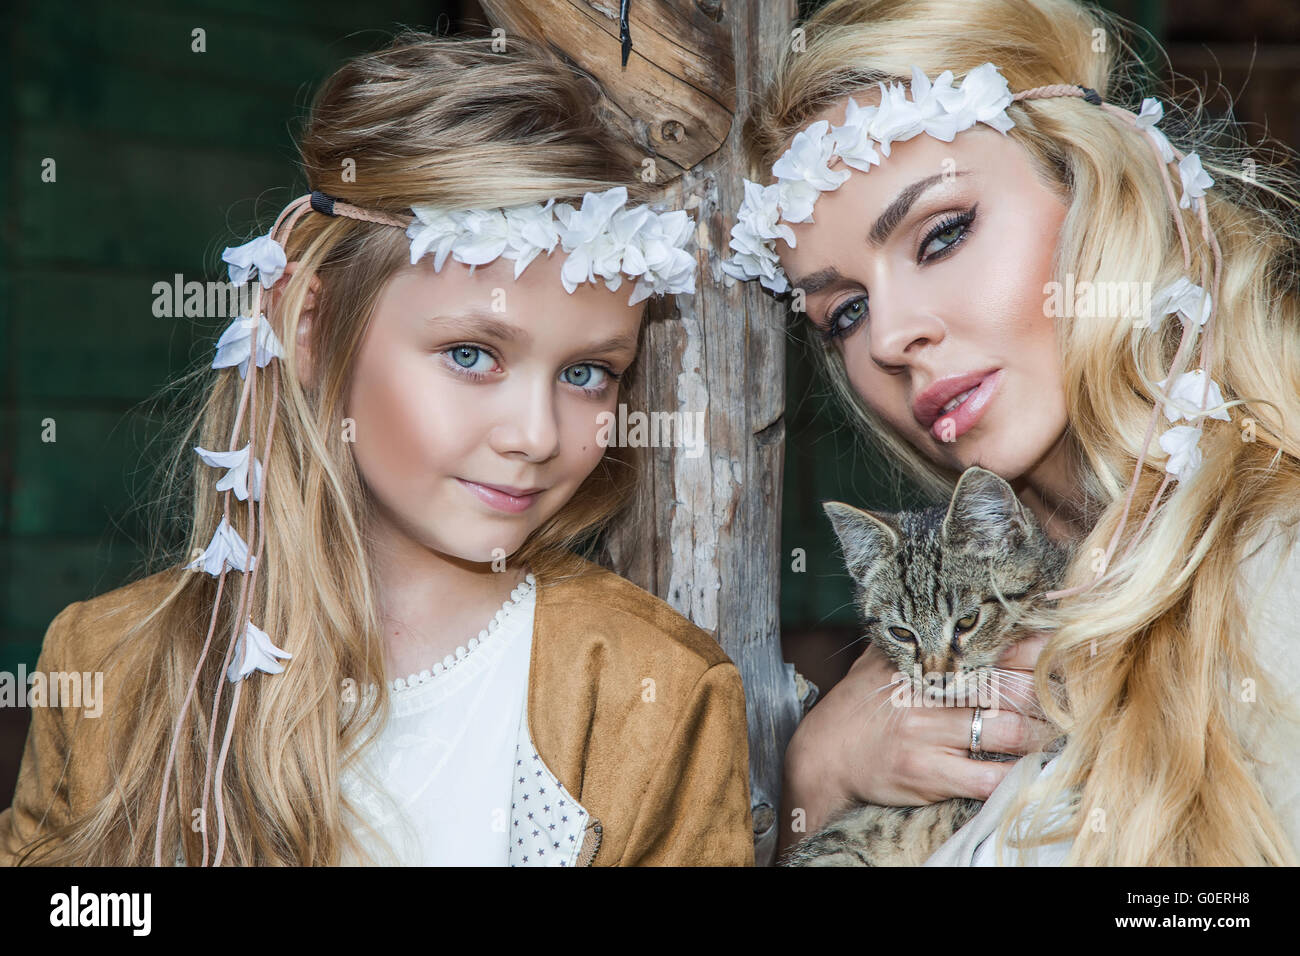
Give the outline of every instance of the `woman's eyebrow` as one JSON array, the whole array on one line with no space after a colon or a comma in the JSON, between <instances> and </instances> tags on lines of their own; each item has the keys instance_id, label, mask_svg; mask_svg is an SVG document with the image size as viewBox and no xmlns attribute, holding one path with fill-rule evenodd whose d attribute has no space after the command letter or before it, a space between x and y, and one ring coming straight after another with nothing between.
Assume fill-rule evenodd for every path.
<instances>
[{"instance_id":1,"label":"woman's eyebrow","mask_svg":"<svg viewBox=\"0 0 1300 956\"><path fill-rule=\"evenodd\" d=\"M883 245L897 226L901 223L917 200L930 188L954 175L966 175L968 171L963 170L952 173L940 173L917 181L904 188L884 210L871 229L867 240L874 246ZM813 295L843 278L838 269L833 266L819 270L791 283L791 287L802 289L805 296Z\"/></svg>"},{"instance_id":2,"label":"woman's eyebrow","mask_svg":"<svg viewBox=\"0 0 1300 956\"><path fill-rule=\"evenodd\" d=\"M927 190L937 183L945 181L951 176L965 175L968 171L958 171L954 173L941 173L919 180L904 188L888 206L874 224L868 237L868 241L875 246L883 245L893 231L904 219L912 206Z\"/></svg>"}]
</instances>

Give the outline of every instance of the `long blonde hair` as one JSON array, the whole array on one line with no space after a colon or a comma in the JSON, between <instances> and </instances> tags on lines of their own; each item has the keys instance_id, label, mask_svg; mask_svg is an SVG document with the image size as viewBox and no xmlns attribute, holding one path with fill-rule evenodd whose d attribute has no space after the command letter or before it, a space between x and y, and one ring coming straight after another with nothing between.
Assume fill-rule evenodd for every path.
<instances>
[{"instance_id":1,"label":"long blonde hair","mask_svg":"<svg viewBox=\"0 0 1300 956\"><path fill-rule=\"evenodd\" d=\"M1074 837L1068 860L1075 864L1196 865L1295 863L1294 850L1255 778L1242 728L1253 718L1283 719L1284 697L1266 685L1248 708L1236 700L1243 677L1265 684L1266 663L1251 659L1236 573L1249 541L1275 517L1293 514L1300 491L1300 393L1300 307L1296 285L1300 191L1292 174L1264 162L1248 168L1239 130L1206 120L1200 101L1169 108L1168 104L1162 126L1181 150L1197 152L1216 183L1204 199L1224 260L1209 372L1242 417L1253 419L1264 442L1248 440L1230 423L1207 422L1201 444L1204 461L1194 477L1171 484L1144 533L1135 533L1163 484L1163 455L1148 450L1127 523L1120 518L1156 400L1145 383L1166 377L1179 343L1177 321L1135 337L1131 316L1094 314L1056 323L1069 418L1066 449L1080 497L1071 504L1089 525L1068 571L1066 588L1093 583L1111 537L1124 524L1118 553L1097 585L1040 610L1022 623L1051 633L1038 665L1036 687L1050 718L1069 734L1056 771L1035 790L1038 808L1012 844L1027 848ZM805 49L787 51L744 128L751 178L763 181L792 136L820 112L879 81L908 82L913 63L932 76L949 69L959 77L984 62L994 62L1015 92L1049 84L1081 84L1135 111L1144 83L1125 21L1072 0L832 0L805 23ZM1013 104L1011 135L1068 203L1052 276L1097 282L1147 280L1158 290L1186 272L1159 165L1143 135L1080 99L1058 98ZM925 457L869 407L849 384L841 353L812 337L810 348L863 435L935 501L947 501L959 474ZM1194 283L1211 254L1190 217ZM1004 824L1003 837L1030 797L1022 790ZM1064 818L1050 819L1059 798L1068 809Z\"/></svg>"},{"instance_id":2,"label":"long blonde hair","mask_svg":"<svg viewBox=\"0 0 1300 956\"><path fill-rule=\"evenodd\" d=\"M336 865L347 850L367 855L350 832L348 800L340 793L340 773L378 732L388 711L387 693L359 695L355 707L342 704L348 686L386 688L382 635L367 552L368 500L341 427L351 370L379 294L393 272L407 261L410 243L400 228L308 213L294 226L285 244L288 260L299 262L271 318L282 342L291 347L312 276L322 281L311 333L312 355L321 357L308 390L298 383L295 349L286 347L276 400L256 407L256 435L264 436L274 416L276 438L266 470L264 549L247 614L293 657L282 675L245 681L222 786L228 865ZM454 209L498 207L553 198L581 203L583 193L625 185L632 200L646 200L651 189L619 166L613 133L596 119L599 91L595 81L539 46L513 36L505 52L494 51L492 39L458 39L405 31L384 49L346 62L318 91L300 141L303 171L310 187L364 208L399 216L418 202ZM207 546L222 514L211 468L195 467L193 447L228 448L243 382L234 369L212 372L206 360L177 386L197 391L196 412L176 442L158 512L162 520L188 524L186 552L156 555L168 593L112 647L98 669L122 664L117 700L104 716L114 722L111 778L90 811L25 847L23 862L105 865L147 864L153 860L164 761L216 598L218 582L209 575L179 569ZM531 568L541 587L580 572L575 553L608 523L633 494L638 451L613 446L569 502L528 537L512 559ZM192 808L201 807L212 724L224 729L231 695L225 694L218 716L190 705L181 732L163 825L166 863L182 848L191 865L209 857L209 837L191 826ZM220 650L205 657L195 701L210 701L223 678ZM232 634L238 588L225 587L215 634ZM619 400L627 402L636 364L621 379ZM240 507L230 519L246 540Z\"/></svg>"}]
</instances>

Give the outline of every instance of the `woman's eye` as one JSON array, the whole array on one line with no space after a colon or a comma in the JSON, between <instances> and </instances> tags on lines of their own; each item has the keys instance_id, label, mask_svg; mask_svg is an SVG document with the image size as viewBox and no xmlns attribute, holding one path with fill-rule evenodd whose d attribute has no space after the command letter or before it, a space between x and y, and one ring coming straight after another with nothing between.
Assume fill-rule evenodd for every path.
<instances>
[{"instance_id":1,"label":"woman's eye","mask_svg":"<svg viewBox=\"0 0 1300 956\"><path fill-rule=\"evenodd\" d=\"M492 356L484 350L477 347L464 345L451 348L450 353L457 365L469 371L484 372L490 371L493 365ZM480 359L487 359L489 364L485 367L477 367Z\"/></svg>"},{"instance_id":2,"label":"woman's eye","mask_svg":"<svg viewBox=\"0 0 1300 956\"><path fill-rule=\"evenodd\" d=\"M866 316L868 309L868 299L864 296L860 296L840 306L831 313L827 326L821 334L829 342L847 333L862 319Z\"/></svg>"},{"instance_id":3,"label":"woman's eye","mask_svg":"<svg viewBox=\"0 0 1300 956\"><path fill-rule=\"evenodd\" d=\"M925 250L928 254L932 254L950 246L958 240L965 227L963 224L956 224L938 233L927 243ZM936 243L941 244L931 252Z\"/></svg>"},{"instance_id":4,"label":"woman's eye","mask_svg":"<svg viewBox=\"0 0 1300 956\"><path fill-rule=\"evenodd\" d=\"M978 206L973 207L941 223L925 237L918 253L918 260L924 261L941 257L958 244L966 240L976 218Z\"/></svg>"},{"instance_id":5,"label":"woman's eye","mask_svg":"<svg viewBox=\"0 0 1300 956\"><path fill-rule=\"evenodd\" d=\"M865 314L866 308L866 300L859 298L852 301L836 313L835 318L837 324L844 320L848 320L850 323L855 322Z\"/></svg>"}]
</instances>

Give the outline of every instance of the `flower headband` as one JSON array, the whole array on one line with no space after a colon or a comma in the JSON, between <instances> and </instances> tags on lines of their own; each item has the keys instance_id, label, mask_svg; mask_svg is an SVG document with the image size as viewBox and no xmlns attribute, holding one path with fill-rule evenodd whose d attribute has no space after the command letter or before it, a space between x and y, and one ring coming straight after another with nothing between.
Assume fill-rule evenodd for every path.
<instances>
[{"instance_id":1,"label":"flower headband","mask_svg":"<svg viewBox=\"0 0 1300 956\"><path fill-rule=\"evenodd\" d=\"M571 295L581 283L602 281L610 291L617 291L625 277L636 282L628 303L632 306L654 294L694 293L696 259L687 249L695 223L684 209L658 213L645 204L627 208L627 187L620 186L598 193L585 193L580 210L554 200L492 209L446 210L425 203L411 206L414 217L406 220L381 214L355 215L362 210L316 191L310 195L310 208L328 215L343 215L405 228L410 242L410 261L412 265L431 252L438 273L449 256L474 268L502 257L515 261L515 280L541 252L550 254L558 243L567 256L561 270L561 282ZM264 287L271 288L287 264L284 250L269 234L224 251L222 260L229 264L231 281L242 286L256 270Z\"/></svg>"},{"instance_id":2,"label":"flower headband","mask_svg":"<svg viewBox=\"0 0 1300 956\"><path fill-rule=\"evenodd\" d=\"M793 229L781 224L811 222L814 203L821 192L837 190L850 176L850 169L829 169L834 160L865 173L890 155L891 144L925 133L946 142L980 121L1004 134L1015 125L1005 110L1015 100L1042 97L1011 93L1006 80L991 62L971 70L956 89L951 71L945 71L932 83L921 69L912 66L911 100L902 84L878 84L881 94L880 105L864 107L848 98L844 125L833 127L824 119L799 132L771 170L778 182L765 187L744 179L744 198L729 242L733 255L720 264L727 274L742 281L758 279L762 286L779 295L790 288L776 251L776 239L783 239L791 248L796 245ZM1179 207L1196 210L1195 202L1214 181L1201 169L1200 159L1194 152L1178 163L1184 191ZM1174 153L1165 135L1154 126L1163 115L1163 106L1154 98L1145 99L1135 123L1154 139L1166 164L1174 161ZM1094 91L1079 87L1084 98L1100 106L1101 99Z\"/></svg>"},{"instance_id":3,"label":"flower headband","mask_svg":"<svg viewBox=\"0 0 1300 956\"><path fill-rule=\"evenodd\" d=\"M409 240L412 265L431 252L437 272L449 257L475 268L503 257L513 260L516 280L536 257L559 246L567 255L561 269L561 283L571 295L581 283L603 282L608 290L617 291L626 277L634 282L628 305L634 305L654 294L693 293L696 258L686 250L695 224L686 211L659 212L644 204L626 209L627 189L620 186L598 193L585 193L580 209L553 200L504 208L445 211L430 205L412 206L413 217L400 217L361 208L317 191L294 200L282 211L268 234L222 252L233 285L244 286L256 275L251 314L236 317L217 340L212 369L236 368L244 382L228 451L193 448L205 465L226 470L214 484L223 497L223 514L210 543L185 569L210 574L218 581L210 625L178 717L164 770L155 837L155 865L161 865L163 824L170 778L184 721L213 641L222 592L229 569L242 572L236 631L227 647L222 667L228 681L235 684L216 767L215 796L218 833L213 865L220 865L225 843L222 777L243 682L254 673L278 674L292 657L247 615L265 541L263 462L268 461L276 418L272 415L260 458L255 455L257 391L252 371L270 366L273 358L283 358L285 350L260 306L262 290L272 288L288 267L284 244L300 217L309 211L403 228ZM225 681L218 681L213 701L202 803L203 866L208 863L207 805L218 713ZM248 503L248 536L256 534L256 553L230 522L232 496ZM278 364L271 366L271 408L277 407L279 381ZM249 436L241 447L238 438L247 412Z\"/></svg>"},{"instance_id":4,"label":"flower headband","mask_svg":"<svg viewBox=\"0 0 1300 956\"><path fill-rule=\"evenodd\" d=\"M766 187L744 179L744 198L729 243L733 254L720 265L727 274L742 281L758 279L761 286L779 295L791 289L775 249L778 237L794 248L796 238L788 223L812 222L813 207L820 193L837 189L852 175L850 169L831 169L839 163L865 173L890 154L890 145L924 133L949 143L957 133L982 122L1004 134L1015 125L1005 111L1013 102L1056 97L1079 97L1144 133L1158 160L1182 248L1185 274L1152 296L1152 316L1179 315L1184 333L1171 368L1182 368L1201 328L1205 334L1200 368L1152 382L1139 372L1158 399L1137 460L1120 519L1093 583L1043 595L1050 600L1085 591L1105 575L1128 517L1142 468L1161 410L1169 422L1188 421L1163 431L1158 442L1166 454L1165 476L1146 517L1124 554L1125 558L1136 545L1171 479L1189 480L1203 461L1198 445L1206 417L1231 421L1226 409L1245 400L1224 401L1221 390L1209 375L1221 266L1221 250L1209 224L1205 203L1198 201L1214 183L1196 153L1181 154L1155 125L1163 116L1164 106L1155 98L1145 98L1137 114L1103 101L1096 91L1079 85L1057 84L1011 93L1005 78L991 62L970 70L959 86L953 87L953 72L945 71L932 83L923 71L913 65L909 99L902 84L880 85L880 104L864 108L849 97L843 125L833 127L824 119L795 134L790 146L772 167L776 182ZM1197 214L1203 239L1211 254L1210 291L1191 280L1191 251L1180 209ZM1168 166L1175 162L1183 190L1176 200Z\"/></svg>"}]
</instances>

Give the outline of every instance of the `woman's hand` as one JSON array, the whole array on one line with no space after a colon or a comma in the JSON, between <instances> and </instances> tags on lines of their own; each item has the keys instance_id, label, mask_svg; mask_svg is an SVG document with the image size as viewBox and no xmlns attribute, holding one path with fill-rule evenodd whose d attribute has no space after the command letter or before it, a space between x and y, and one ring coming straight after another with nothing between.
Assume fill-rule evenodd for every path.
<instances>
[{"instance_id":1,"label":"woman's hand","mask_svg":"<svg viewBox=\"0 0 1300 956\"><path fill-rule=\"evenodd\" d=\"M897 670L874 645L869 645L844 678L803 718L786 751L780 849L821 828L839 811L857 803L914 807L959 796L986 800L1016 762L970 759L969 754L973 707L909 706L895 704L893 694ZM1046 638L1036 635L1017 643L999 660L1000 668L1025 676L1025 682L1012 677L1014 692L1002 681L999 710L982 712L981 750L1020 755L1040 750L1055 736L1051 726L1034 715L1042 714L1032 688L1033 668ZM796 809L805 811L803 833L790 830Z\"/></svg>"}]
</instances>

